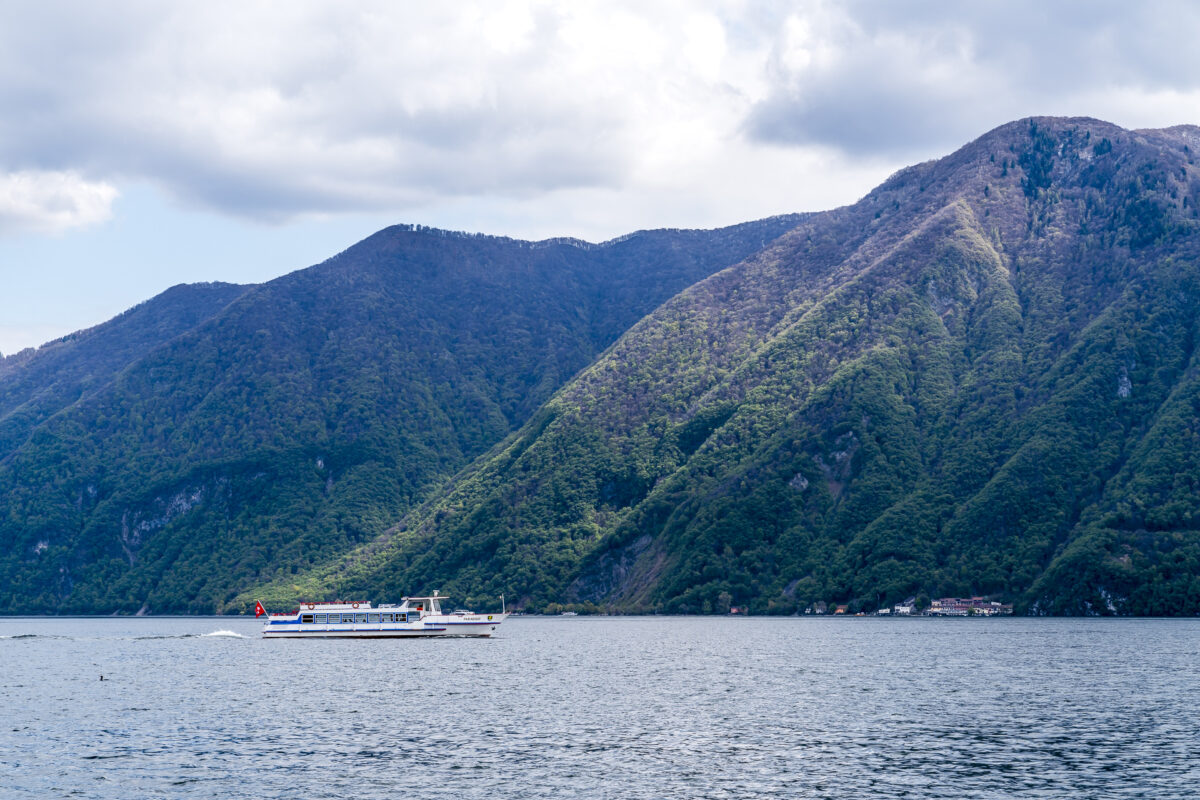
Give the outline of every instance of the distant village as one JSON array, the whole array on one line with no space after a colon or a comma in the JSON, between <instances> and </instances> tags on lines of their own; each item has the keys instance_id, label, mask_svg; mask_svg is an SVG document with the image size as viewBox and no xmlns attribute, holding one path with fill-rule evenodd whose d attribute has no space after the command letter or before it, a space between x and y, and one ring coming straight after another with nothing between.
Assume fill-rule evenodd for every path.
<instances>
[{"instance_id":1,"label":"distant village","mask_svg":"<svg viewBox=\"0 0 1200 800\"><path fill-rule=\"evenodd\" d=\"M850 613L847 605L829 605L822 601L813 604L804 610L804 614L823 615L890 616L1000 616L1013 614L1013 605L986 600L982 597L962 598L946 598L934 599L926 604L917 598L913 597L897 605L880 609L871 613L866 612Z\"/></svg>"}]
</instances>

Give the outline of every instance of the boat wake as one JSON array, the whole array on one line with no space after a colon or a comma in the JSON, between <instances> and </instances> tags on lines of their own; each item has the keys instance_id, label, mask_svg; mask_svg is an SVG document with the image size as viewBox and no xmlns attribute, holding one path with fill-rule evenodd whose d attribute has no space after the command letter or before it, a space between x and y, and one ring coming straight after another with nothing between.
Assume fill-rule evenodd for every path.
<instances>
[{"instance_id":1,"label":"boat wake","mask_svg":"<svg viewBox=\"0 0 1200 800\"><path fill-rule=\"evenodd\" d=\"M177 634L167 634L127 637L117 637L115 638L136 641L219 637L223 638L246 639L245 635L231 630L222 629L202 634L193 633ZM0 640L58 639L75 639L75 637L46 634L23 633L25 634L0 634Z\"/></svg>"},{"instance_id":2,"label":"boat wake","mask_svg":"<svg viewBox=\"0 0 1200 800\"><path fill-rule=\"evenodd\" d=\"M134 637L135 641L175 639L202 638L212 637L233 638L244 639L248 637L234 631L223 629L207 633L199 634L194 633L154 635Z\"/></svg>"},{"instance_id":3,"label":"boat wake","mask_svg":"<svg viewBox=\"0 0 1200 800\"><path fill-rule=\"evenodd\" d=\"M243 639L248 638L244 635L230 630L223 629L203 634L200 635L203 637L222 637Z\"/></svg>"}]
</instances>

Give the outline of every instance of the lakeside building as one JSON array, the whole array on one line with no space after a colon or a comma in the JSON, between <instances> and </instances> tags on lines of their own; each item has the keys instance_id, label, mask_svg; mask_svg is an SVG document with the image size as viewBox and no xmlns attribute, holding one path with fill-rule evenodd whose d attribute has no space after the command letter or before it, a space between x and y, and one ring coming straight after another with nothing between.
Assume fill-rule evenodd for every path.
<instances>
[{"instance_id":1,"label":"lakeside building","mask_svg":"<svg viewBox=\"0 0 1200 800\"><path fill-rule=\"evenodd\" d=\"M814 602L803 610L803 614L859 616L1000 616L1013 614L1013 605L987 600L982 597L960 598L941 598L932 600L927 608L919 608L916 597L910 597L901 603L872 612L858 611L855 615L851 613L849 604L828 604L823 601ZM735 610L731 608L731 613L747 613L748 609L740 608Z\"/></svg>"},{"instance_id":2,"label":"lakeside building","mask_svg":"<svg viewBox=\"0 0 1200 800\"><path fill-rule=\"evenodd\" d=\"M970 598L942 598L933 600L927 614L934 616L985 616L1010 615L1014 612L1012 604L1003 604L993 601L986 601L981 597Z\"/></svg>"}]
</instances>

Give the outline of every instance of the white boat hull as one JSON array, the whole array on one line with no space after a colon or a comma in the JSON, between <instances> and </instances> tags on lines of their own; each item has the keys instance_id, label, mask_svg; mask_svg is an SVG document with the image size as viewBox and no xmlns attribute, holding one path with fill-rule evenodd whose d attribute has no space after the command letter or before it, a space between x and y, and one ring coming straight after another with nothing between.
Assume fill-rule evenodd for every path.
<instances>
[{"instance_id":1,"label":"white boat hull","mask_svg":"<svg viewBox=\"0 0 1200 800\"><path fill-rule=\"evenodd\" d=\"M433 619L428 616L415 623L320 624L291 622L271 622L264 626L263 638L418 638L443 637L490 637L500 623L506 618L507 614L479 615L480 619L455 619L452 615L442 619Z\"/></svg>"}]
</instances>

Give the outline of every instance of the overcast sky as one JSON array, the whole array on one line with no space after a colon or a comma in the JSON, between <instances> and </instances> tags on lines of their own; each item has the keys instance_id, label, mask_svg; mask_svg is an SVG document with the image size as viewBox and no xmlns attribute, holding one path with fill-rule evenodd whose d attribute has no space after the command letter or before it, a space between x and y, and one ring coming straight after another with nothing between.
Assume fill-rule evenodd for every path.
<instances>
[{"instance_id":1,"label":"overcast sky","mask_svg":"<svg viewBox=\"0 0 1200 800\"><path fill-rule=\"evenodd\" d=\"M1188 2L704 2L398 2L0 2L0 352L9 353L102 321L176 283L209 280L257 282L322 260L387 224L406 222L530 238L569 235L597 241L640 228L720 226L779 213L830 208L853 201L902 165L939 156L1009 120L1036 114L1096 116L1130 128L1200 122L1200 5Z\"/></svg>"}]
</instances>

